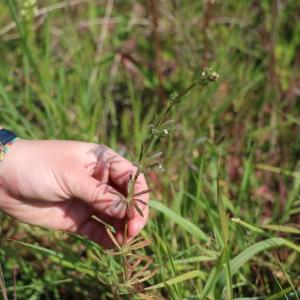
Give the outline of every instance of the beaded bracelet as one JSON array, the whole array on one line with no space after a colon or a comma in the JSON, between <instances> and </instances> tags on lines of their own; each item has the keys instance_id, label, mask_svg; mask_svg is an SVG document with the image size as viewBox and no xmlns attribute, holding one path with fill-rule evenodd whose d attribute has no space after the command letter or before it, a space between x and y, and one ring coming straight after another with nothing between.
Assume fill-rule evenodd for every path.
<instances>
[{"instance_id":1,"label":"beaded bracelet","mask_svg":"<svg viewBox=\"0 0 300 300\"><path fill-rule=\"evenodd\" d=\"M11 146L18 138L15 134L8 130L4 129L0 129L0 161L2 161L5 155L8 151Z\"/></svg>"}]
</instances>

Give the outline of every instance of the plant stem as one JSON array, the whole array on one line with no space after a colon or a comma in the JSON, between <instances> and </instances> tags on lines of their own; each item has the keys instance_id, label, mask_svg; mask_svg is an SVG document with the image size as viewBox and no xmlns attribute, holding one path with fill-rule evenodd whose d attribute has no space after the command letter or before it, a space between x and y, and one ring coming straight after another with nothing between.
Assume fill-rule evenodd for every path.
<instances>
[{"instance_id":1,"label":"plant stem","mask_svg":"<svg viewBox=\"0 0 300 300\"><path fill-rule=\"evenodd\" d=\"M192 89L197 85L206 85L209 81L213 81L217 80L217 74L208 69L208 72L204 72L200 81L193 83L189 87L182 91L171 100L168 105L164 110L160 117L155 120L153 125L155 129L159 129L165 121L173 106L175 106L181 103L183 97ZM137 170L134 176L130 181L130 187L128 191L127 200L127 209L132 210L131 202L133 201L135 185L136 185L139 176L143 171L143 162L146 156L152 148L155 143L160 137L155 134L151 133L151 135L142 143L138 161L138 165ZM124 271L123 269L124 284L130 279L128 270L127 265L126 251L123 255ZM123 238L124 236L124 246L126 246L128 234L128 214L126 217Z\"/></svg>"},{"instance_id":2,"label":"plant stem","mask_svg":"<svg viewBox=\"0 0 300 300\"><path fill-rule=\"evenodd\" d=\"M129 279L129 275L127 265L127 260L125 252L123 255L123 265L124 269L123 270L124 284L126 284L126 283ZM125 221L124 236L124 241L123 241L125 246L126 246L128 233L128 219L127 216Z\"/></svg>"}]
</instances>

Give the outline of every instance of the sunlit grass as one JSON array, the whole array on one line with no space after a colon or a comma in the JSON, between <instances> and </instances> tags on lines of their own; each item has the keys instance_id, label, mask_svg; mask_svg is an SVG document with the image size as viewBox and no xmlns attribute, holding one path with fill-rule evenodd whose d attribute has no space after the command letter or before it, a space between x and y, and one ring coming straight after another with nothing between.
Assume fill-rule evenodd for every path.
<instances>
[{"instance_id":1,"label":"sunlit grass","mask_svg":"<svg viewBox=\"0 0 300 300\"><path fill-rule=\"evenodd\" d=\"M133 1L104 1L100 3L89 1L38 1L36 10L26 20L20 16L17 1L7 0L0 3L0 124L13 130L21 137L43 139L73 139L104 143L133 161L149 131L148 125L157 113L161 113L166 103L160 92L161 86L167 96L188 86L200 77L206 56L221 76L216 84L191 91L183 107L170 110L171 118L176 120L172 138L159 146L164 153L166 173L162 175L151 174L148 182L153 191L152 196L150 221L142 233L143 239L153 241L141 254L151 257L156 274L141 284L148 294L127 294L126 286L121 292L115 284L122 269L122 260L107 254L97 245L82 238L22 225L0 214L0 259L9 300L17 291L17 299L117 299L152 297L156 299L216 299L297 299L300 285L299 238L300 189L299 166L300 147L298 94L299 64L297 60L300 26L296 20L297 0L276 6L276 1L256 5L251 2L217 2L209 8L208 2L188 1L180 5L172 1L159 1L159 7L160 65L163 76L158 76L154 62L157 58L149 6ZM207 16L208 9L211 16L205 31L202 22Z\"/></svg>"}]
</instances>

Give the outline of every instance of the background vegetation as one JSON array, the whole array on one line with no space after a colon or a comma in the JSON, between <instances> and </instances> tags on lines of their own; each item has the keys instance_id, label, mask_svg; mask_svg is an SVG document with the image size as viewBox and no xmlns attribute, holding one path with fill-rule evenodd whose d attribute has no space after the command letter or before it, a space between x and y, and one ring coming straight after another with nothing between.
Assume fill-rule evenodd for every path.
<instances>
[{"instance_id":1,"label":"background vegetation","mask_svg":"<svg viewBox=\"0 0 300 300\"><path fill-rule=\"evenodd\" d=\"M30 227L0 214L0 259L9 298L26 299L164 299L247 299L299 299L300 275L299 243L300 199L300 155L299 113L300 79L300 6L298 0L262 1L192 1L118 0L22 1L6 0L0 2L0 123L24 138L43 139L73 139L104 143L129 158L136 157L141 142L149 129L147 125L166 104L171 93L182 89L198 79L204 66L213 66L220 75L219 81L208 86L194 89L186 98L184 106L173 110L172 117L176 122L173 137L162 145L167 172L163 174L151 173L148 182L153 189L150 220L142 235L153 240L144 252L153 257L158 273L143 286L163 283L151 294L119 295L114 286L106 286L97 280L97 271L115 281L120 265L113 257L100 253L100 260L95 259L92 251L101 251L87 241L61 233ZM31 244L35 250L9 240L15 239Z\"/></svg>"}]
</instances>

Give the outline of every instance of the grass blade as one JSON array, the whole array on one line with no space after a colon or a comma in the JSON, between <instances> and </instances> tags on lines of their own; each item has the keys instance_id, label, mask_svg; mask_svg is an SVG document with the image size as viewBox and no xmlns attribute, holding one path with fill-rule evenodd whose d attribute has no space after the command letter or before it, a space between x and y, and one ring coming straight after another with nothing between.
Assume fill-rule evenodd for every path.
<instances>
[{"instance_id":1,"label":"grass blade","mask_svg":"<svg viewBox=\"0 0 300 300\"><path fill-rule=\"evenodd\" d=\"M287 233L296 234L300 235L300 230L291 226L285 225L279 225L272 224L268 225L262 225L261 227L268 230L282 232Z\"/></svg>"},{"instance_id":2,"label":"grass blade","mask_svg":"<svg viewBox=\"0 0 300 300\"><path fill-rule=\"evenodd\" d=\"M208 241L208 236L198 227L190 221L187 219L180 216L167 207L162 203L154 200L150 201L149 206L164 214L177 224L186 231L190 233L194 236L204 241Z\"/></svg>"},{"instance_id":3,"label":"grass blade","mask_svg":"<svg viewBox=\"0 0 300 300\"><path fill-rule=\"evenodd\" d=\"M263 234L264 233L264 229L263 231L262 229L258 227L248 223L244 221L239 218L231 218L231 221L239 224L254 232Z\"/></svg>"},{"instance_id":4,"label":"grass blade","mask_svg":"<svg viewBox=\"0 0 300 300\"><path fill-rule=\"evenodd\" d=\"M297 300L299 300L299 298L296 290L290 276L287 272L282 264L279 259L277 255L275 253L275 256L277 263L279 266L282 272L285 276L286 279L290 286L293 290L295 296Z\"/></svg>"},{"instance_id":5,"label":"grass blade","mask_svg":"<svg viewBox=\"0 0 300 300\"><path fill-rule=\"evenodd\" d=\"M228 219L224 205L222 198L222 196L219 181L219 177L217 180L217 199L218 207L220 222L220 227L222 235L222 238L224 246L225 266L226 271L227 287L228 295L228 299L233 299L233 292L231 276L230 259L229 255L228 242L229 238Z\"/></svg>"},{"instance_id":6,"label":"grass blade","mask_svg":"<svg viewBox=\"0 0 300 300\"><path fill-rule=\"evenodd\" d=\"M218 279L219 274L221 271L223 267L224 262L226 258L226 252L223 248L223 250L216 263L216 264L210 273L210 274L205 285L203 290L200 296L200 299L204 299L208 294L211 290L217 281Z\"/></svg>"},{"instance_id":7,"label":"grass blade","mask_svg":"<svg viewBox=\"0 0 300 300\"><path fill-rule=\"evenodd\" d=\"M293 288L290 287L286 288L271 296L265 299L268 300L273 300L282 299L282 297L286 295L293 290L291 289Z\"/></svg>"},{"instance_id":8,"label":"grass blade","mask_svg":"<svg viewBox=\"0 0 300 300\"><path fill-rule=\"evenodd\" d=\"M6 289L5 282L4 283L4 278L1 265L0 263L0 287L3 299L4 300L8 300Z\"/></svg>"},{"instance_id":9,"label":"grass blade","mask_svg":"<svg viewBox=\"0 0 300 300\"><path fill-rule=\"evenodd\" d=\"M298 252L300 252L300 247L289 241L283 238L279 238L275 237L274 238L270 238L262 241L260 241L250 246L243 251L239 254L233 259L232 259L230 263L231 271L231 275L233 275L245 264L253 257L259 253L268 249L273 248L277 248L282 246L286 246ZM225 285L225 272L223 271L220 275L220 281L222 285Z\"/></svg>"},{"instance_id":10,"label":"grass blade","mask_svg":"<svg viewBox=\"0 0 300 300\"><path fill-rule=\"evenodd\" d=\"M217 201L219 214L220 222L220 227L222 235L224 246L226 248L228 244L228 238L229 234L228 227L228 217L227 217L220 189L219 178L217 181Z\"/></svg>"},{"instance_id":11,"label":"grass blade","mask_svg":"<svg viewBox=\"0 0 300 300\"><path fill-rule=\"evenodd\" d=\"M91 276L96 276L96 275L95 271L91 269L87 266L82 263L79 258L76 261L75 259L66 257L64 254L47 248L32 244L16 240L10 240L28 248L29 248L36 252L46 255L53 261L67 268L73 269L78 271L84 274L87 274Z\"/></svg>"},{"instance_id":12,"label":"grass blade","mask_svg":"<svg viewBox=\"0 0 300 300\"><path fill-rule=\"evenodd\" d=\"M199 277L203 279L205 278L204 273L198 270L194 270L177 276L173 278L167 280L158 284L148 287L144 289L145 291L154 290L161 288L162 288L168 285L172 285L188 280Z\"/></svg>"}]
</instances>

